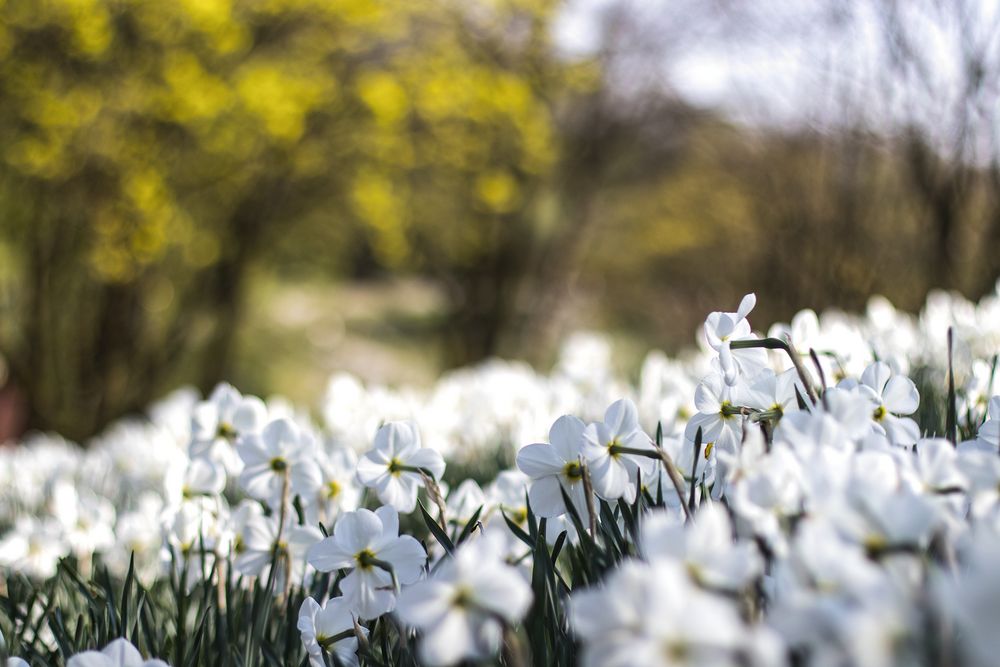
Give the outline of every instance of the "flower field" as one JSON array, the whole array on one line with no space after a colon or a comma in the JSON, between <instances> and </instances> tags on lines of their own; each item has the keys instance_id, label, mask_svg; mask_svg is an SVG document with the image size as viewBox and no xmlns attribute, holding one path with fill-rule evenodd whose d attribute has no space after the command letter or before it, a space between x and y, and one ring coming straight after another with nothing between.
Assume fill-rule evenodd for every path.
<instances>
[{"instance_id":1,"label":"flower field","mask_svg":"<svg viewBox=\"0 0 1000 667\"><path fill-rule=\"evenodd\" d=\"M525 364L497 361L450 373L426 390L367 386L350 375L336 375L313 407L251 396L221 384L207 398L182 389L150 407L145 416L118 422L84 448L48 433L0 450L0 660L9 665L392 665L795 666L996 665L1000 650L1000 579L1000 291L976 303L934 292L917 318L874 298L864 315L802 311L790 323L756 334L751 324L756 296L746 295L734 310L709 313L692 349L675 358L651 352L633 381L614 372L608 342L590 334L569 338L552 372L541 375Z\"/></svg>"}]
</instances>

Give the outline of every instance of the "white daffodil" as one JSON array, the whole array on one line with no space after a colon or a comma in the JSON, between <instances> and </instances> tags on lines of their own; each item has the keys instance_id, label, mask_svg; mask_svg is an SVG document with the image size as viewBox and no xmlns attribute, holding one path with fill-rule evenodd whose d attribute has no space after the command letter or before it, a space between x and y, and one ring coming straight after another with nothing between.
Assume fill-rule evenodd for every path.
<instances>
[{"instance_id":1,"label":"white daffodil","mask_svg":"<svg viewBox=\"0 0 1000 667\"><path fill-rule=\"evenodd\" d=\"M104 551L114 544L114 536L115 508L109 500L85 489L78 490L75 484L66 479L59 479L52 487L49 505L52 513L61 525L64 537L73 552L79 557L88 558L94 553Z\"/></svg>"},{"instance_id":2,"label":"white daffodil","mask_svg":"<svg viewBox=\"0 0 1000 667\"><path fill-rule=\"evenodd\" d=\"M359 461L357 467L357 477L362 484L375 490L380 501L403 513L412 512L416 506L418 490L425 484L421 472L437 481L444 474L445 464L441 455L435 450L421 447L420 434L415 424L408 422L391 422L378 429L373 446Z\"/></svg>"},{"instance_id":3,"label":"white daffodil","mask_svg":"<svg viewBox=\"0 0 1000 667\"><path fill-rule=\"evenodd\" d=\"M277 562L279 566L276 575L274 590L280 592L285 589L285 577L288 576L292 582L301 582L305 571L306 555L309 548L322 540L323 536L319 529L312 526L296 525L287 516L284 525L280 527L281 535L279 540L279 523L277 515L265 516L261 514L249 516L234 548L235 556L232 567L245 576L256 576L266 580L272 562Z\"/></svg>"},{"instance_id":4,"label":"white daffodil","mask_svg":"<svg viewBox=\"0 0 1000 667\"><path fill-rule=\"evenodd\" d=\"M307 597L300 606L297 628L300 632L302 642L309 656L311 667L326 667L324 653L334 653L341 664L355 666L360 663L357 656L358 642L357 633L359 629L363 637L367 637L368 629L356 624L356 619L343 597L332 598L322 605L311 597Z\"/></svg>"},{"instance_id":5,"label":"white daffodil","mask_svg":"<svg viewBox=\"0 0 1000 667\"><path fill-rule=\"evenodd\" d=\"M608 501L624 497L628 503L635 500L636 482L640 470L648 472L660 464L651 456L644 456L644 452L655 456L655 449L650 438L639 426L636 405L629 399L621 399L610 405L605 413L604 421L588 425L583 432L581 451L589 467L595 493Z\"/></svg>"},{"instance_id":6,"label":"white daffodil","mask_svg":"<svg viewBox=\"0 0 1000 667\"><path fill-rule=\"evenodd\" d=\"M225 487L226 481L226 472L222 465L208 458L195 458L182 465L173 466L168 472L165 478L165 494L168 506L177 507L185 500L201 495L208 496L216 496L221 494Z\"/></svg>"},{"instance_id":7,"label":"white daffodil","mask_svg":"<svg viewBox=\"0 0 1000 667\"><path fill-rule=\"evenodd\" d=\"M672 514L653 512L645 517L641 531L640 550L647 560L666 558L682 563L694 581L710 589L735 592L743 589L762 572L763 562L755 545L747 542L734 541L732 525L725 510L721 505L713 503L701 507L695 515L693 524L686 526Z\"/></svg>"},{"instance_id":8,"label":"white daffodil","mask_svg":"<svg viewBox=\"0 0 1000 667\"><path fill-rule=\"evenodd\" d=\"M731 342L754 339L747 317L756 304L756 295L751 293L744 296L736 312L712 312L706 319L704 326L705 339L711 348L719 354L717 361L719 369L728 384L733 384L739 374L753 376L768 366L766 350L759 348L752 348L731 350Z\"/></svg>"},{"instance_id":9,"label":"white daffodil","mask_svg":"<svg viewBox=\"0 0 1000 667\"><path fill-rule=\"evenodd\" d=\"M125 639L118 639L113 641L100 651L88 651L76 654L67 661L67 667L169 667L166 662L158 659L145 660L136 648Z\"/></svg>"},{"instance_id":10,"label":"white daffodil","mask_svg":"<svg viewBox=\"0 0 1000 667\"><path fill-rule=\"evenodd\" d=\"M657 560L651 563L627 561L611 574L603 586L574 593L569 600L570 625L583 646L582 664L586 667L630 667L638 664L647 667L671 667L685 665L738 665L737 651L746 640L746 631L733 604L723 598L706 592L692 585L682 566L669 560Z\"/></svg>"},{"instance_id":11,"label":"white daffodil","mask_svg":"<svg viewBox=\"0 0 1000 667\"><path fill-rule=\"evenodd\" d=\"M250 496L265 501L274 509L281 507L283 490L287 492L289 502L296 494L305 500L313 498L321 483L321 473L316 461L316 444L312 436L289 419L281 418L270 423L259 433L252 433L240 439L237 449L244 465L240 478L240 484Z\"/></svg>"},{"instance_id":12,"label":"white daffodil","mask_svg":"<svg viewBox=\"0 0 1000 667\"><path fill-rule=\"evenodd\" d=\"M418 541L409 535L399 535L398 513L390 506L383 506L374 512L364 509L342 514L335 524L333 534L310 547L307 552L307 562L322 573L346 568L352 570L340 583L341 591L352 612L365 619L375 618L395 608L398 585L411 584L419 578L426 560L426 554Z\"/></svg>"},{"instance_id":13,"label":"white daffodil","mask_svg":"<svg viewBox=\"0 0 1000 667\"><path fill-rule=\"evenodd\" d=\"M719 451L735 453L742 436L744 418L741 414L740 406L734 405L733 389L724 382L721 375L714 373L705 377L695 390L695 404L698 411L686 424L684 432L684 439L691 443L695 441L698 429L702 429L702 446L707 452L716 447Z\"/></svg>"},{"instance_id":14,"label":"white daffodil","mask_svg":"<svg viewBox=\"0 0 1000 667\"><path fill-rule=\"evenodd\" d=\"M63 537L58 523L52 519L41 520L26 516L18 519L13 528L0 539L0 565L39 579L47 579L55 574L59 559L69 554L69 546Z\"/></svg>"},{"instance_id":15,"label":"white daffodil","mask_svg":"<svg viewBox=\"0 0 1000 667\"><path fill-rule=\"evenodd\" d=\"M876 430L884 432L893 443L899 445L913 445L921 436L916 422L906 416L914 413L919 406L919 393L914 383L909 378L894 373L888 364L880 361L870 365L862 373L860 385L856 385L861 392L870 399L874 407L872 417ZM838 386L852 386L852 381L846 380Z\"/></svg>"},{"instance_id":16,"label":"white daffodil","mask_svg":"<svg viewBox=\"0 0 1000 667\"><path fill-rule=\"evenodd\" d=\"M511 625L522 620L533 600L530 586L516 569L501 560L502 544L488 535L463 543L451 558L445 560L432 577L405 589L400 596L396 611L403 623L420 631L419 654L422 661L429 665L451 665L463 660L481 660L496 655L502 642L504 624Z\"/></svg>"},{"instance_id":17,"label":"white daffodil","mask_svg":"<svg viewBox=\"0 0 1000 667\"><path fill-rule=\"evenodd\" d=\"M178 573L187 570L187 579L184 583L189 588L202 579L214 564L215 555L226 539L225 530L228 512L223 500L200 496L182 504L172 515L166 516L164 560L168 562L172 560Z\"/></svg>"},{"instance_id":18,"label":"white daffodil","mask_svg":"<svg viewBox=\"0 0 1000 667\"><path fill-rule=\"evenodd\" d=\"M115 528L116 544L114 549L109 550L108 558L109 564L120 577L125 578L130 561L133 557L136 576L145 584L149 584L161 570L159 554L163 539L163 531L159 519L163 510L163 500L153 492L148 492L139 497L136 509L119 515Z\"/></svg>"},{"instance_id":19,"label":"white daffodil","mask_svg":"<svg viewBox=\"0 0 1000 667\"><path fill-rule=\"evenodd\" d=\"M583 469L580 461L585 425L576 417L565 415L556 420L549 431L549 444L538 443L525 446L518 452L516 460L517 468L531 479L528 495L528 501L533 512L540 517L557 517L567 512L561 491L566 493L581 516L588 510L583 478Z\"/></svg>"},{"instance_id":20,"label":"white daffodil","mask_svg":"<svg viewBox=\"0 0 1000 667\"><path fill-rule=\"evenodd\" d=\"M490 509L487 505L487 496L476 481L471 479L466 479L459 486L448 493L447 500L447 513L448 521L461 528L470 520L476 511L482 509L479 517L484 518Z\"/></svg>"},{"instance_id":21,"label":"white daffodil","mask_svg":"<svg viewBox=\"0 0 1000 667\"><path fill-rule=\"evenodd\" d=\"M317 463L321 473L321 483L317 493L317 500L309 506L311 523L320 521L329 525L341 512L356 510L361 503L362 491L356 476L357 456L352 450L341 447L318 453Z\"/></svg>"},{"instance_id":22,"label":"white daffodil","mask_svg":"<svg viewBox=\"0 0 1000 667\"><path fill-rule=\"evenodd\" d=\"M263 402L257 397L241 395L234 387L224 382L215 387L209 399L194 406L191 421L191 441L188 454L193 458L207 458L222 465L229 474L238 475L242 468L242 462L236 452L236 444L240 438L260 431L267 421L267 410Z\"/></svg>"},{"instance_id":23,"label":"white daffodil","mask_svg":"<svg viewBox=\"0 0 1000 667\"><path fill-rule=\"evenodd\" d=\"M527 548L513 533L505 521L496 514L501 511L506 518L527 532L528 528L528 492L531 481L529 477L519 470L507 470L499 473L495 480L487 489L487 506L483 513L487 523L486 529L490 532L500 531L508 537L514 550L522 555ZM546 518L546 539L549 544L553 544L560 534L566 530L569 541L576 542L577 534L572 522L564 516Z\"/></svg>"}]
</instances>

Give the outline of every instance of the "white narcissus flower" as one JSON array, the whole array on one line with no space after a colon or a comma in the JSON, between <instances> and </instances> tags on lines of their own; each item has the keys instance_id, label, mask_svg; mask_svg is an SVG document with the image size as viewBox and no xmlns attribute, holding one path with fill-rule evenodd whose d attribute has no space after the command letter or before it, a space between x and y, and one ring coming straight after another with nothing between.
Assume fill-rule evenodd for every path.
<instances>
[{"instance_id":1,"label":"white narcissus flower","mask_svg":"<svg viewBox=\"0 0 1000 667\"><path fill-rule=\"evenodd\" d=\"M464 527L476 512L481 508L480 517L484 518L488 511L486 494L474 479L466 479L456 488L449 493L447 499L448 521L460 528Z\"/></svg>"},{"instance_id":2,"label":"white narcissus flower","mask_svg":"<svg viewBox=\"0 0 1000 667\"><path fill-rule=\"evenodd\" d=\"M752 376L767 367L767 355L765 349L753 348L731 350L731 342L754 338L747 316L753 309L756 303L756 296L752 293L744 296L736 312L712 312L706 319L704 326L705 338L712 349L719 353L717 364L727 383L733 385L740 374Z\"/></svg>"},{"instance_id":3,"label":"white narcissus flower","mask_svg":"<svg viewBox=\"0 0 1000 667\"><path fill-rule=\"evenodd\" d=\"M560 516L567 511L560 488L565 491L579 514L587 511L587 503L583 480L583 471L580 461L585 424L576 417L565 414L554 422L549 433L550 444L538 443L525 446L518 453L516 459L517 468L531 479L528 496L531 509L537 516L549 518Z\"/></svg>"},{"instance_id":4,"label":"white narcissus flower","mask_svg":"<svg viewBox=\"0 0 1000 667\"><path fill-rule=\"evenodd\" d=\"M357 653L358 647L357 628L367 638L368 629L356 624L356 619L343 597L332 598L322 606L311 597L307 597L301 605L296 628L300 631L302 642L309 656L311 667L326 667L324 652L333 653L342 664L354 666L359 664Z\"/></svg>"},{"instance_id":5,"label":"white narcissus flower","mask_svg":"<svg viewBox=\"0 0 1000 667\"><path fill-rule=\"evenodd\" d=\"M733 403L732 395L733 389L724 382L721 375L714 373L704 378L695 391L695 404L699 412L687 422L684 432L684 439L691 443L695 441L698 429L702 429L702 445L707 452L717 447L719 451L733 453L737 451L743 429L743 417L740 413L740 408Z\"/></svg>"},{"instance_id":6,"label":"white narcissus flower","mask_svg":"<svg viewBox=\"0 0 1000 667\"><path fill-rule=\"evenodd\" d=\"M230 475L238 475L242 468L242 463L234 447L240 438L259 431L266 424L267 410L262 400L253 396L243 396L230 384L220 383L213 391L209 399L194 406L191 421L191 441L188 454L193 458L208 458L222 465Z\"/></svg>"},{"instance_id":7,"label":"white narcissus flower","mask_svg":"<svg viewBox=\"0 0 1000 667\"><path fill-rule=\"evenodd\" d=\"M303 430L294 422L285 418L280 418L268 424L259 434L253 433L240 439L237 450L245 466L239 478L241 485L250 496L266 502L273 508L278 508L282 501L282 492L287 478L289 502L296 494L304 500L312 499L321 483L321 473L316 461L316 444L311 435Z\"/></svg>"},{"instance_id":8,"label":"white narcissus flower","mask_svg":"<svg viewBox=\"0 0 1000 667\"><path fill-rule=\"evenodd\" d=\"M648 513L645 518L641 532L640 549L647 561L665 558L682 563L694 581L712 590L740 591L762 572L763 561L753 543L733 541L733 528L726 510L719 504L711 503L700 508L694 516L693 524L686 526L673 515L660 511Z\"/></svg>"},{"instance_id":9,"label":"white narcissus flower","mask_svg":"<svg viewBox=\"0 0 1000 667\"><path fill-rule=\"evenodd\" d=\"M416 507L418 489L424 485L421 469L436 481L444 474L445 464L441 455L435 450L421 447L419 432L414 424L407 422L391 422L380 428L375 437L373 448L358 461L357 477L362 484L375 490L381 502L391 506L401 513L411 513Z\"/></svg>"},{"instance_id":10,"label":"white narcissus flower","mask_svg":"<svg viewBox=\"0 0 1000 667\"><path fill-rule=\"evenodd\" d=\"M372 619L392 610L396 603L396 584L405 585L415 582L421 575L426 559L424 549L416 539L408 535L399 536L399 520L397 511L390 506L384 506L373 512L364 508L342 514L335 524L333 534L307 550L307 562L322 573L341 569L353 569L339 584L345 600L353 612L363 619Z\"/></svg>"},{"instance_id":11,"label":"white narcissus flower","mask_svg":"<svg viewBox=\"0 0 1000 667\"><path fill-rule=\"evenodd\" d=\"M322 482L318 491L318 501L310 505L311 515L311 524L321 520L325 525L330 523L342 512L357 509L361 502L362 490L356 477L357 457L354 451L340 446L327 452L321 452L317 460L322 476Z\"/></svg>"},{"instance_id":12,"label":"white narcissus flower","mask_svg":"<svg viewBox=\"0 0 1000 667\"><path fill-rule=\"evenodd\" d=\"M612 573L603 586L572 593L569 603L570 626L583 645L582 665L586 667L671 667L685 665L738 665L736 652L747 640L747 634L734 605L724 598L706 592L692 585L681 565L667 560L658 560L650 563L628 560Z\"/></svg>"},{"instance_id":13,"label":"white narcissus flower","mask_svg":"<svg viewBox=\"0 0 1000 667\"><path fill-rule=\"evenodd\" d=\"M7 567L39 579L47 579L55 574L59 560L69 552L69 546L62 536L60 527L54 519L36 519L26 516L18 519L13 528L0 539L0 566Z\"/></svg>"},{"instance_id":14,"label":"white narcissus flower","mask_svg":"<svg viewBox=\"0 0 1000 667\"><path fill-rule=\"evenodd\" d=\"M877 430L884 432L893 444L902 445L913 445L920 437L919 428L915 421L904 416L914 413L919 406L919 393L914 383L907 377L895 374L887 363L879 361L868 366L862 374L859 388L875 405L872 416Z\"/></svg>"},{"instance_id":15,"label":"white narcissus flower","mask_svg":"<svg viewBox=\"0 0 1000 667\"><path fill-rule=\"evenodd\" d=\"M396 613L405 624L422 632L418 649L421 661L429 665L451 665L465 659L480 660L496 655L502 642L504 624L511 625L520 621L527 612L532 600L531 588L520 573L501 559L503 540L495 533L467 541L459 547L453 556L445 560L432 577L405 589L400 596Z\"/></svg>"},{"instance_id":16,"label":"white narcissus flower","mask_svg":"<svg viewBox=\"0 0 1000 667\"><path fill-rule=\"evenodd\" d=\"M125 639L117 639L108 644L102 651L88 651L74 655L67 661L67 667L169 667L166 662L158 659L144 660L138 650Z\"/></svg>"},{"instance_id":17,"label":"white narcissus flower","mask_svg":"<svg viewBox=\"0 0 1000 667\"><path fill-rule=\"evenodd\" d=\"M185 464L172 467L167 473L165 480L165 494L168 506L177 507L184 501L200 495L211 496L216 496L221 494L225 487L226 481L226 472L222 465L207 458L193 458Z\"/></svg>"},{"instance_id":18,"label":"white narcissus flower","mask_svg":"<svg viewBox=\"0 0 1000 667\"><path fill-rule=\"evenodd\" d=\"M108 499L83 489L78 490L74 483L65 479L59 479L53 486L48 504L52 514L61 524L64 537L72 550L77 556L87 558L93 553L105 550L114 544L114 536L115 508Z\"/></svg>"},{"instance_id":19,"label":"white narcissus flower","mask_svg":"<svg viewBox=\"0 0 1000 667\"><path fill-rule=\"evenodd\" d=\"M614 500L624 497L628 503L635 500L636 482L640 470L647 472L659 464L653 458L626 452L629 450L638 450L656 454L650 437L639 428L637 408L630 399L620 399L609 406L604 417L604 421L588 425L583 432L582 453L587 460L595 493L605 499Z\"/></svg>"},{"instance_id":20,"label":"white narcissus flower","mask_svg":"<svg viewBox=\"0 0 1000 667\"><path fill-rule=\"evenodd\" d=\"M243 575L266 577L277 547L279 567L274 591L283 591L285 587L285 577L288 570L285 563L290 564L290 578L292 582L301 582L305 570L307 549L324 538L317 527L294 524L292 516L286 517L280 541L278 539L278 515L265 516L258 514L248 517L237 545L233 567Z\"/></svg>"}]
</instances>

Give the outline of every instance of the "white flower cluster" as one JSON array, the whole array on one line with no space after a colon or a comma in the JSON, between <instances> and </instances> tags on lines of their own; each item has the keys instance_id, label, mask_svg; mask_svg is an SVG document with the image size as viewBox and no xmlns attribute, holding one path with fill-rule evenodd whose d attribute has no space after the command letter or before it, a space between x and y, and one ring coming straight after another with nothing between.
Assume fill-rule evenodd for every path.
<instances>
[{"instance_id":1,"label":"white flower cluster","mask_svg":"<svg viewBox=\"0 0 1000 667\"><path fill-rule=\"evenodd\" d=\"M321 573L336 573L335 597L304 601L297 623L312 664L325 665L327 653L354 665L370 621L388 613L419 636L419 657L429 665L495 656L532 605L532 549L523 542L531 514L544 519L548 544L593 545L599 523L624 536L623 558L595 586L572 588L567 617L587 665L785 665L900 665L958 653L971 664L989 665L1000 651L1000 636L990 631L1000 612L1000 434L1000 401L995 357L1000 341L1000 295L975 303L935 293L918 319L897 312L883 300L873 300L865 317L805 312L761 338L747 321L756 299L748 294L735 311L710 314L697 350L676 361L654 352L644 362L638 385L631 386L612 371L607 343L591 335L572 338L551 375L499 361L448 375L427 392L368 387L348 375L333 377L321 409L322 425L281 399L263 401L222 384L205 400L181 390L153 407L146 419L120 422L84 449L48 435L0 451L0 566L41 580L55 574L59 560L72 554L84 569L97 554L120 576L133 558L139 579L151 582L173 566L193 584L228 560L245 582L272 581L276 595L313 581ZM948 326L952 326L957 425L971 438L959 443L923 436L914 418L920 404L915 372L940 388L948 385ZM449 552L400 533L400 514L415 512L420 492L451 539L472 521L480 528ZM449 490L441 480L447 462L468 464L500 452L516 455L516 468L502 471L484 488L469 479ZM658 504L630 531L622 507Z\"/></svg>"}]
</instances>

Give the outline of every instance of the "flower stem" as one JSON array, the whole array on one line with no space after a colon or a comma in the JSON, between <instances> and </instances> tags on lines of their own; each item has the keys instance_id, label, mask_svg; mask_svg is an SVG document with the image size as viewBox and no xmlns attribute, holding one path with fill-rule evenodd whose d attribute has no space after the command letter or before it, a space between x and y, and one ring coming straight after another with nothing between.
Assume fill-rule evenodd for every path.
<instances>
[{"instance_id":1,"label":"flower stem","mask_svg":"<svg viewBox=\"0 0 1000 667\"><path fill-rule=\"evenodd\" d=\"M645 449L616 446L614 452L639 456L660 460L670 478L687 520L690 521L692 517L691 513L684 496L684 486L683 479L675 464L669 454L661 448Z\"/></svg>"}]
</instances>

